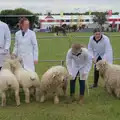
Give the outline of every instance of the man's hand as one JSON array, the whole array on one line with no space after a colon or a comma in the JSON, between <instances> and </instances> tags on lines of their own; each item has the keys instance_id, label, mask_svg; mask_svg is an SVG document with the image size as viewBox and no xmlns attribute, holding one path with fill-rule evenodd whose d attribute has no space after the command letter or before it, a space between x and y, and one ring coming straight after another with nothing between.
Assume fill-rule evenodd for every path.
<instances>
[{"instance_id":1,"label":"man's hand","mask_svg":"<svg viewBox=\"0 0 120 120\"><path fill-rule=\"evenodd\" d=\"M34 64L38 64L38 61L36 60L35 59Z\"/></svg>"},{"instance_id":2,"label":"man's hand","mask_svg":"<svg viewBox=\"0 0 120 120\"><path fill-rule=\"evenodd\" d=\"M96 59L94 58L92 58L93 63L96 64Z\"/></svg>"},{"instance_id":3,"label":"man's hand","mask_svg":"<svg viewBox=\"0 0 120 120\"><path fill-rule=\"evenodd\" d=\"M11 55L11 59L13 59L17 58L16 54L12 53Z\"/></svg>"},{"instance_id":4,"label":"man's hand","mask_svg":"<svg viewBox=\"0 0 120 120\"><path fill-rule=\"evenodd\" d=\"M86 73L83 73L82 75L82 79L85 80L86 80Z\"/></svg>"}]
</instances>

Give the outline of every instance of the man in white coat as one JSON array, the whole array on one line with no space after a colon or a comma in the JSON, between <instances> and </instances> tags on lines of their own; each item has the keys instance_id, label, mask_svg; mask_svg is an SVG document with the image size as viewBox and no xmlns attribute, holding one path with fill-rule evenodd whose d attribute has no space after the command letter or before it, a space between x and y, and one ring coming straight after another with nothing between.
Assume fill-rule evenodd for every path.
<instances>
[{"instance_id":1,"label":"man in white coat","mask_svg":"<svg viewBox=\"0 0 120 120\"><path fill-rule=\"evenodd\" d=\"M83 101L84 96L85 86L85 80L89 79L88 78L89 72L91 68L92 63L92 59L90 55L89 54L88 50L80 45L81 44L73 44L71 48L68 51L66 58L66 63L69 74L72 76L72 80L70 80L70 93L71 99L70 97L71 101L70 99L71 102L75 100L75 96L74 98L75 92L75 83L78 75L79 79L80 89L80 93L79 102L82 104L84 100Z\"/></svg>"},{"instance_id":2,"label":"man in white coat","mask_svg":"<svg viewBox=\"0 0 120 120\"><path fill-rule=\"evenodd\" d=\"M0 22L0 70L2 68L3 62L5 59L5 57L9 55L9 50L11 43L11 34L9 28L7 24L1 21Z\"/></svg>"},{"instance_id":3,"label":"man in white coat","mask_svg":"<svg viewBox=\"0 0 120 120\"><path fill-rule=\"evenodd\" d=\"M19 26L20 24L20 29L17 33L16 31L15 38L15 44L13 52L13 54L17 56L22 58L24 68L27 70L31 71L35 71L35 66L33 65L38 63L38 47L36 37L35 32L33 32L33 31L29 29L29 20L26 18L22 18L20 21Z\"/></svg>"},{"instance_id":4,"label":"man in white coat","mask_svg":"<svg viewBox=\"0 0 120 120\"><path fill-rule=\"evenodd\" d=\"M88 48L89 51L92 57L93 63L96 64L97 61L98 63L98 61L103 59L107 61L112 64L113 60L113 56L112 47L110 41L108 37L102 34L101 30L98 28L94 30L94 35L91 36L89 41ZM91 87L90 85L90 88L96 88L98 85L99 73L100 72L96 70L96 66L95 64L94 66L94 83Z\"/></svg>"}]
</instances>

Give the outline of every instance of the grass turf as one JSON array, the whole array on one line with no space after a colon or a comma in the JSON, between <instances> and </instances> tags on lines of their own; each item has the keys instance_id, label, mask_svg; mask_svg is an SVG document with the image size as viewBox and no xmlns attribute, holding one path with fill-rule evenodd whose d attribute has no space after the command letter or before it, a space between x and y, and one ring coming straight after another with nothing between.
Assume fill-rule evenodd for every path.
<instances>
[{"instance_id":1,"label":"grass turf","mask_svg":"<svg viewBox=\"0 0 120 120\"><path fill-rule=\"evenodd\" d=\"M81 106L80 105L76 103L70 104L64 104L65 98L61 96L60 104L56 105L53 104L53 100L51 99L47 100L44 104L40 103L33 102L29 104L25 104L23 94L21 94L21 106L19 107L15 107L15 103L14 99L10 100L9 98L7 107L3 108L0 108L0 120L80 120L78 119L85 120L119 120L120 118L120 109L119 104L120 106L120 101L112 96L108 95L108 94L104 89L104 83L102 79L100 79L99 82L99 88L90 90L90 96L87 95L87 91L86 90L85 101L85 105ZM37 33L37 38L41 39L38 39L39 49L39 63L40 64L36 65L36 70L40 77L47 69L54 65L62 64L59 62L53 62L55 63L47 62L40 62L40 60L65 60L66 53L71 43L76 42L82 43L87 45L90 38L78 37L75 36L89 36L93 34L91 33L72 33L68 34L68 37L62 38L57 38L59 37L53 38L48 38L50 36L54 36L54 34L50 33ZM120 41L120 37L110 37L114 52L114 57L120 58L120 46L119 48ZM89 78L89 83L90 85L93 81L93 70L91 70ZM76 89L76 97L78 96L79 86L77 80ZM108 35L119 35L119 33L105 33ZM115 63L119 64L120 62L119 61L115 61ZM68 87L68 96L69 94L69 85ZM13 42L12 40L12 48L13 46L14 40ZM42 38L42 37L46 37L46 38Z\"/></svg>"}]
</instances>

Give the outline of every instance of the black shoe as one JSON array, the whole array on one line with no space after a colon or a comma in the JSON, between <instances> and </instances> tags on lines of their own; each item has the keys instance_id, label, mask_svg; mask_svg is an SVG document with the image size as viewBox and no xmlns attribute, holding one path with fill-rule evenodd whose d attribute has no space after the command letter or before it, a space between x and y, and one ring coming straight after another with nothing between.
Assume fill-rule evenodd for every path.
<instances>
[{"instance_id":1,"label":"black shoe","mask_svg":"<svg viewBox=\"0 0 120 120\"><path fill-rule=\"evenodd\" d=\"M76 101L76 98L74 96L70 96L69 98L68 96L65 102L67 104L71 104L71 103Z\"/></svg>"},{"instance_id":2,"label":"black shoe","mask_svg":"<svg viewBox=\"0 0 120 120\"><path fill-rule=\"evenodd\" d=\"M99 87L98 86L94 84L90 86L89 89L95 88Z\"/></svg>"}]
</instances>

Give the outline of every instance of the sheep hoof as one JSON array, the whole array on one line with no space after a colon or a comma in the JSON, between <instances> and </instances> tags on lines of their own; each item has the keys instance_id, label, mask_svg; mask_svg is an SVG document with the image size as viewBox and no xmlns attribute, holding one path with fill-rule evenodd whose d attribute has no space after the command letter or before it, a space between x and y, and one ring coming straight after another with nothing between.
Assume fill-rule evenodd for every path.
<instances>
[{"instance_id":1,"label":"sheep hoof","mask_svg":"<svg viewBox=\"0 0 120 120\"><path fill-rule=\"evenodd\" d=\"M1 107L5 107L7 105L3 105L2 103Z\"/></svg>"},{"instance_id":2,"label":"sheep hoof","mask_svg":"<svg viewBox=\"0 0 120 120\"><path fill-rule=\"evenodd\" d=\"M17 107L21 106L20 105L20 104L21 103L17 104Z\"/></svg>"},{"instance_id":3,"label":"sheep hoof","mask_svg":"<svg viewBox=\"0 0 120 120\"><path fill-rule=\"evenodd\" d=\"M40 101L39 97L36 97L36 102L39 102Z\"/></svg>"},{"instance_id":4,"label":"sheep hoof","mask_svg":"<svg viewBox=\"0 0 120 120\"><path fill-rule=\"evenodd\" d=\"M25 101L25 103L29 104L30 102L29 101Z\"/></svg>"},{"instance_id":5,"label":"sheep hoof","mask_svg":"<svg viewBox=\"0 0 120 120\"><path fill-rule=\"evenodd\" d=\"M54 104L58 104L59 103L59 99L56 95L54 99Z\"/></svg>"},{"instance_id":6,"label":"sheep hoof","mask_svg":"<svg viewBox=\"0 0 120 120\"><path fill-rule=\"evenodd\" d=\"M59 100L57 101L58 100L54 101L54 104L59 104Z\"/></svg>"},{"instance_id":7,"label":"sheep hoof","mask_svg":"<svg viewBox=\"0 0 120 120\"><path fill-rule=\"evenodd\" d=\"M45 96L42 96L40 100L40 101L42 104L45 100Z\"/></svg>"}]
</instances>

